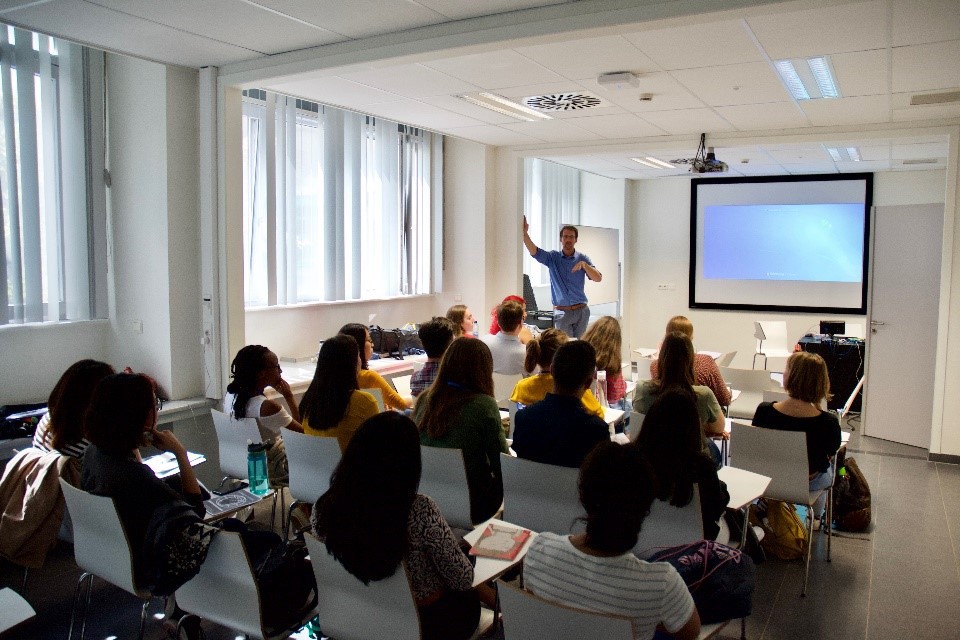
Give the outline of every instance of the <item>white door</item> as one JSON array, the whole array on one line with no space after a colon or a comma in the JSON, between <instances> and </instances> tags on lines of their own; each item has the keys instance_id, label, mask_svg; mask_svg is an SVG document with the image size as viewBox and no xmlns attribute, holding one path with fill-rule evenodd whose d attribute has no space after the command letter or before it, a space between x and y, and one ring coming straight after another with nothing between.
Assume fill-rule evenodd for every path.
<instances>
[{"instance_id":1,"label":"white door","mask_svg":"<svg viewBox=\"0 0 960 640\"><path fill-rule=\"evenodd\" d=\"M930 440L942 246L943 204L877 207L875 211L871 303L866 347L867 357L863 418L865 435L928 449Z\"/></svg>"}]
</instances>

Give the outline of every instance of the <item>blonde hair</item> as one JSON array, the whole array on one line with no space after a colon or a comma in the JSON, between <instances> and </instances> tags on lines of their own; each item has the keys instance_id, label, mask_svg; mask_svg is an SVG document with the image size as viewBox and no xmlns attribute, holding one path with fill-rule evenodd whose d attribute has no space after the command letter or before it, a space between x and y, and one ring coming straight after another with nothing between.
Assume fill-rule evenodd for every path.
<instances>
[{"instance_id":1,"label":"blonde hair","mask_svg":"<svg viewBox=\"0 0 960 640\"><path fill-rule=\"evenodd\" d=\"M802 351L791 354L787 361L784 374L784 388L792 398L819 406L820 402L831 397L828 370L825 362L819 354Z\"/></svg>"},{"instance_id":2,"label":"blonde hair","mask_svg":"<svg viewBox=\"0 0 960 640\"><path fill-rule=\"evenodd\" d=\"M524 366L527 373L532 373L538 364L543 372L550 372L554 353L570 339L564 331L554 328L548 328L527 344Z\"/></svg>"},{"instance_id":3,"label":"blonde hair","mask_svg":"<svg viewBox=\"0 0 960 640\"><path fill-rule=\"evenodd\" d=\"M614 318L609 316L603 316L591 325L584 334L581 339L593 346L596 352L596 368L605 370L608 376L621 374L622 362L622 339L620 323Z\"/></svg>"},{"instance_id":4,"label":"blonde hair","mask_svg":"<svg viewBox=\"0 0 960 640\"><path fill-rule=\"evenodd\" d=\"M462 326L467 310L467 305L458 304L449 308L446 314L446 318L453 322L454 326L454 337L456 338L465 335Z\"/></svg>"},{"instance_id":5,"label":"blonde hair","mask_svg":"<svg viewBox=\"0 0 960 640\"><path fill-rule=\"evenodd\" d=\"M678 315L671 318L666 325L665 334L668 334L674 332L679 332L684 334L692 340L693 334L693 324L686 316Z\"/></svg>"}]
</instances>

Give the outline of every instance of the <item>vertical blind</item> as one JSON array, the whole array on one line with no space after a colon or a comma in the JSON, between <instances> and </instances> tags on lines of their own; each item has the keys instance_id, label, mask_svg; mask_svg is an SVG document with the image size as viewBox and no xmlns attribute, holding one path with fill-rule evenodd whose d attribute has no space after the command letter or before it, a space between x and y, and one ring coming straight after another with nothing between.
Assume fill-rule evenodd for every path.
<instances>
[{"instance_id":1,"label":"vertical blind","mask_svg":"<svg viewBox=\"0 0 960 640\"><path fill-rule=\"evenodd\" d=\"M525 214L530 227L529 232L531 238L538 247L547 250L557 250L559 246L559 237L560 227L564 224L578 224L580 220L580 174L579 170L536 158L526 158L524 165L524 192ZM535 286L543 286L549 284L548 270L532 258L528 252L524 251L524 272L530 276L531 284Z\"/></svg>"}]
</instances>

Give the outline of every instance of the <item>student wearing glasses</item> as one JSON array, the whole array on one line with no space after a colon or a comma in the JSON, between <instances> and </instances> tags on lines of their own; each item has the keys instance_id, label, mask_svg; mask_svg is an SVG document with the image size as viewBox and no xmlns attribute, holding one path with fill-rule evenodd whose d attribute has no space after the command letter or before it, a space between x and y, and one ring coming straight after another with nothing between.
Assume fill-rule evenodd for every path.
<instances>
[{"instance_id":1,"label":"student wearing glasses","mask_svg":"<svg viewBox=\"0 0 960 640\"><path fill-rule=\"evenodd\" d=\"M367 327L358 323L350 323L343 326L338 333L352 337L357 341L361 358L361 366L358 375L359 389L380 389L385 408L403 411L412 407L413 401L402 396L378 373L369 369L368 363L373 353L373 342Z\"/></svg>"}]
</instances>

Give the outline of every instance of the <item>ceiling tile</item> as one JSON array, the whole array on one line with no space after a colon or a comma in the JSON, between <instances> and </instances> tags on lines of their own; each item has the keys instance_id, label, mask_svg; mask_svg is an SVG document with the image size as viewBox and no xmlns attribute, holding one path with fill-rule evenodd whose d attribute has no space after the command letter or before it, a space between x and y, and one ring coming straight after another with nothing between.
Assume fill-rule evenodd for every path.
<instances>
[{"instance_id":1,"label":"ceiling tile","mask_svg":"<svg viewBox=\"0 0 960 640\"><path fill-rule=\"evenodd\" d=\"M960 3L955 0L892 0L892 19L891 24L892 46L929 43L956 39L960 39Z\"/></svg>"},{"instance_id":2,"label":"ceiling tile","mask_svg":"<svg viewBox=\"0 0 960 640\"><path fill-rule=\"evenodd\" d=\"M429 62L427 66L485 89L498 89L528 85L559 82L565 80L560 76L527 58L511 50L504 50L456 57Z\"/></svg>"},{"instance_id":3,"label":"ceiling tile","mask_svg":"<svg viewBox=\"0 0 960 640\"><path fill-rule=\"evenodd\" d=\"M892 92L925 91L960 87L960 39L945 42L894 48L892 52Z\"/></svg>"},{"instance_id":4,"label":"ceiling tile","mask_svg":"<svg viewBox=\"0 0 960 640\"><path fill-rule=\"evenodd\" d=\"M670 72L676 79L686 86L688 90L709 106L767 103L785 101L790 97L775 71L765 62L750 63L681 70Z\"/></svg>"},{"instance_id":5,"label":"ceiling tile","mask_svg":"<svg viewBox=\"0 0 960 640\"><path fill-rule=\"evenodd\" d=\"M845 97L886 94L889 90L888 75L888 50L884 49L867 51L834 54L830 56L830 62L833 68L840 94Z\"/></svg>"},{"instance_id":6,"label":"ceiling tile","mask_svg":"<svg viewBox=\"0 0 960 640\"><path fill-rule=\"evenodd\" d=\"M835 163L836 168L842 173L881 171L889 170L891 164L889 160L877 160L873 161L862 161L858 162L852 161L841 161Z\"/></svg>"},{"instance_id":7,"label":"ceiling tile","mask_svg":"<svg viewBox=\"0 0 960 640\"><path fill-rule=\"evenodd\" d=\"M85 0L90 4L100 5L121 13L137 16L151 21L215 40L251 49L268 54L274 54L297 49L344 41L346 37L337 32L327 30L316 24L306 24L300 20L295 20L246 2L235 0L207 0L200 2L193 0L167 0L160 2L153 0Z\"/></svg>"},{"instance_id":8,"label":"ceiling tile","mask_svg":"<svg viewBox=\"0 0 960 640\"><path fill-rule=\"evenodd\" d=\"M917 171L943 169L946 167L946 159L939 159L935 162L929 163L914 163L908 164L903 161L891 161L891 168L895 170L906 171Z\"/></svg>"},{"instance_id":9,"label":"ceiling tile","mask_svg":"<svg viewBox=\"0 0 960 640\"><path fill-rule=\"evenodd\" d=\"M293 79L272 83L263 83L262 88L278 92L301 97L326 104L350 106L357 108L370 104L398 101L401 97L393 94L352 82L340 77L315 77L301 80Z\"/></svg>"},{"instance_id":10,"label":"ceiling tile","mask_svg":"<svg viewBox=\"0 0 960 640\"><path fill-rule=\"evenodd\" d=\"M885 96L867 96L833 99L806 100L799 103L813 126L827 126L889 122L890 118L889 97Z\"/></svg>"},{"instance_id":11,"label":"ceiling tile","mask_svg":"<svg viewBox=\"0 0 960 640\"><path fill-rule=\"evenodd\" d=\"M778 164L756 164L752 163L746 164L731 165L731 169L742 175L750 176L769 175L778 175L786 173L782 166Z\"/></svg>"},{"instance_id":12,"label":"ceiling tile","mask_svg":"<svg viewBox=\"0 0 960 640\"><path fill-rule=\"evenodd\" d=\"M592 133L565 121L555 120L546 121L528 122L503 125L503 128L527 134L533 137L549 142L575 142L595 140L596 136Z\"/></svg>"},{"instance_id":13,"label":"ceiling tile","mask_svg":"<svg viewBox=\"0 0 960 640\"><path fill-rule=\"evenodd\" d=\"M567 78L575 80L595 78L600 74L621 71L629 71L637 74L658 71L656 64L620 35L602 37L515 48L518 53Z\"/></svg>"},{"instance_id":14,"label":"ceiling tile","mask_svg":"<svg viewBox=\"0 0 960 640\"><path fill-rule=\"evenodd\" d=\"M631 112L660 111L679 109L691 109L704 107L704 103L691 94L682 84L678 82L667 72L641 75L639 87L620 90L613 90L600 86L595 79L581 81L582 87ZM652 93L652 101L640 101L641 93Z\"/></svg>"},{"instance_id":15,"label":"ceiling tile","mask_svg":"<svg viewBox=\"0 0 960 640\"><path fill-rule=\"evenodd\" d=\"M949 144L946 140L942 142L922 144L894 144L891 149L891 159L896 160L935 158L947 158L949 154Z\"/></svg>"},{"instance_id":16,"label":"ceiling tile","mask_svg":"<svg viewBox=\"0 0 960 640\"><path fill-rule=\"evenodd\" d=\"M483 122L472 118L421 102L413 100L401 100L403 101L371 105L366 110L371 114L406 124L410 124L436 131L442 131L449 127L464 127L484 124Z\"/></svg>"},{"instance_id":17,"label":"ceiling tile","mask_svg":"<svg viewBox=\"0 0 960 640\"><path fill-rule=\"evenodd\" d=\"M903 122L938 119L960 118L960 102L929 105L909 105L913 93L892 94L893 109L891 115L891 120Z\"/></svg>"},{"instance_id":18,"label":"ceiling tile","mask_svg":"<svg viewBox=\"0 0 960 640\"><path fill-rule=\"evenodd\" d=\"M559 4L564 4L572 0L484 0L480 2L473 0L417 0L417 3L429 8L452 19L461 19L531 8Z\"/></svg>"},{"instance_id":19,"label":"ceiling tile","mask_svg":"<svg viewBox=\"0 0 960 640\"><path fill-rule=\"evenodd\" d=\"M819 145L801 145L791 146L783 145L776 148L769 147L765 147L766 152L775 162L785 165L828 163L832 162L831 158L827 152Z\"/></svg>"},{"instance_id":20,"label":"ceiling tile","mask_svg":"<svg viewBox=\"0 0 960 640\"><path fill-rule=\"evenodd\" d=\"M252 0L254 4L259 4L308 23L323 27L346 38L355 39L449 21L446 17L420 3L403 0L350 0L346 2L339 0ZM161 6L166 4L150 0ZM297 48L288 46L287 50Z\"/></svg>"},{"instance_id":21,"label":"ceiling tile","mask_svg":"<svg viewBox=\"0 0 960 640\"><path fill-rule=\"evenodd\" d=\"M804 174L825 173L823 174L839 173L832 161L828 161L823 163L800 163L792 164L786 163L782 164L784 171L791 175Z\"/></svg>"},{"instance_id":22,"label":"ceiling tile","mask_svg":"<svg viewBox=\"0 0 960 640\"><path fill-rule=\"evenodd\" d=\"M875 161L889 161L891 153L889 144L884 145L857 145L862 160L866 162Z\"/></svg>"},{"instance_id":23,"label":"ceiling tile","mask_svg":"<svg viewBox=\"0 0 960 640\"><path fill-rule=\"evenodd\" d=\"M887 5L885 1L875 1L813 8L794 12L771 12L760 16L748 17L747 21L766 52L773 60L883 48L888 45L887 28Z\"/></svg>"},{"instance_id":24,"label":"ceiling tile","mask_svg":"<svg viewBox=\"0 0 960 640\"><path fill-rule=\"evenodd\" d=\"M691 109L689 110L679 110L643 113L642 117L649 122L671 134L678 135L706 132L730 131L733 127L710 109Z\"/></svg>"},{"instance_id":25,"label":"ceiling tile","mask_svg":"<svg viewBox=\"0 0 960 640\"><path fill-rule=\"evenodd\" d=\"M482 125L467 127L451 127L446 129L445 134L451 135L493 146L508 146L541 143L545 141L517 131L508 130L496 125Z\"/></svg>"},{"instance_id":26,"label":"ceiling tile","mask_svg":"<svg viewBox=\"0 0 960 640\"><path fill-rule=\"evenodd\" d=\"M435 70L418 64L408 64L352 73L342 76L347 80L406 97L415 98L438 95L446 95L466 93L477 91L478 87Z\"/></svg>"},{"instance_id":27,"label":"ceiling tile","mask_svg":"<svg viewBox=\"0 0 960 640\"><path fill-rule=\"evenodd\" d=\"M617 115L602 115L578 118L575 124L606 139L635 138L664 135L664 131L632 114L621 114Z\"/></svg>"},{"instance_id":28,"label":"ceiling tile","mask_svg":"<svg viewBox=\"0 0 960 640\"><path fill-rule=\"evenodd\" d=\"M437 107L445 109L449 111L470 117L482 122L490 124L495 124L516 123L518 119L510 116L504 115L468 102L455 96L447 96L443 95L420 98L419 101Z\"/></svg>"},{"instance_id":29,"label":"ceiling tile","mask_svg":"<svg viewBox=\"0 0 960 640\"><path fill-rule=\"evenodd\" d=\"M718 107L714 110L739 130L746 131L801 128L810 125L804 114L793 102L779 102L763 104L737 105Z\"/></svg>"},{"instance_id":30,"label":"ceiling tile","mask_svg":"<svg viewBox=\"0 0 960 640\"><path fill-rule=\"evenodd\" d=\"M715 147L715 152L720 160L727 162L729 164L773 164L772 159L761 146L754 145L749 146L731 147L728 146ZM742 162L746 159L747 163Z\"/></svg>"},{"instance_id":31,"label":"ceiling tile","mask_svg":"<svg viewBox=\"0 0 960 640\"><path fill-rule=\"evenodd\" d=\"M732 20L629 33L623 36L648 56L663 69L668 70L700 67L706 64L721 65L763 61L763 57L740 20Z\"/></svg>"}]
</instances>

